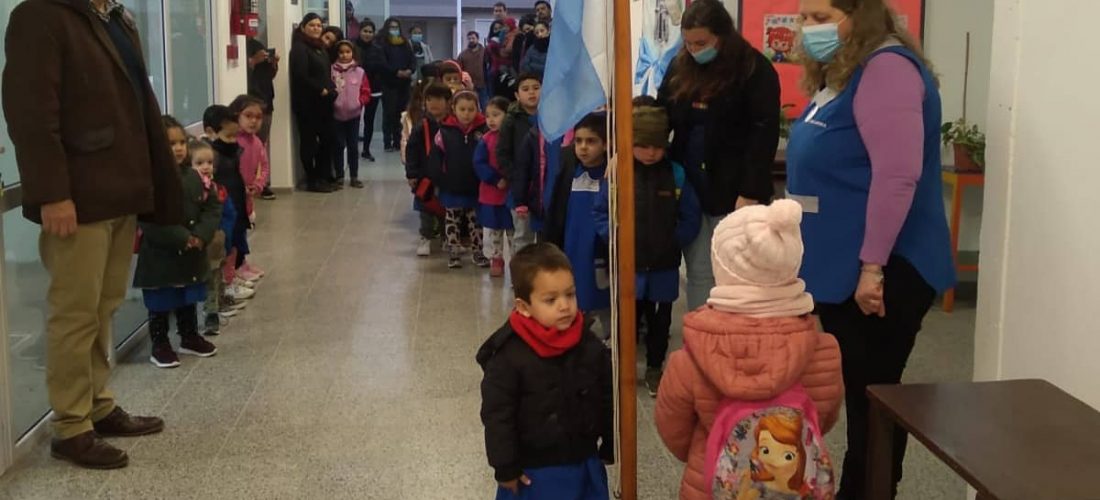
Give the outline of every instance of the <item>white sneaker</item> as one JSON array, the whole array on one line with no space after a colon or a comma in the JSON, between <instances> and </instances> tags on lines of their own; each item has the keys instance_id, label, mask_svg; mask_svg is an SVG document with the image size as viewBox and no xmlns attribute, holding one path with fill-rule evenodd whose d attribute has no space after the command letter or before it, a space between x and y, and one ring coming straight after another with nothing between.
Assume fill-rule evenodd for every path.
<instances>
[{"instance_id":1,"label":"white sneaker","mask_svg":"<svg viewBox=\"0 0 1100 500\"><path fill-rule=\"evenodd\" d=\"M431 255L431 240L424 238L420 238L417 248L416 254L420 257L426 257Z\"/></svg>"},{"instance_id":2,"label":"white sneaker","mask_svg":"<svg viewBox=\"0 0 1100 500\"><path fill-rule=\"evenodd\" d=\"M256 283L253 281L246 280L242 278L238 277L234 279L233 285L247 288L252 289L256 288Z\"/></svg>"},{"instance_id":3,"label":"white sneaker","mask_svg":"<svg viewBox=\"0 0 1100 500\"><path fill-rule=\"evenodd\" d=\"M252 289L234 284L226 289L227 294L236 300L247 300L252 298L256 292Z\"/></svg>"}]
</instances>

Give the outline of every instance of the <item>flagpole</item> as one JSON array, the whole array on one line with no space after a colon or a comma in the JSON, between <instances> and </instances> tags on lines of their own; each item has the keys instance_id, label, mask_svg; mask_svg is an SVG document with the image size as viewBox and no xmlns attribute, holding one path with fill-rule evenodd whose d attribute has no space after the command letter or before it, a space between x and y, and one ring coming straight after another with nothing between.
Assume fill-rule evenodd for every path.
<instances>
[{"instance_id":1,"label":"flagpole","mask_svg":"<svg viewBox=\"0 0 1100 500\"><path fill-rule=\"evenodd\" d=\"M616 185L618 270L619 381L620 429L619 439L621 500L637 500L637 387L635 275L635 211L633 161L632 150L633 146L631 36L630 0L613 0L614 40L614 71L612 101L615 127Z\"/></svg>"}]
</instances>

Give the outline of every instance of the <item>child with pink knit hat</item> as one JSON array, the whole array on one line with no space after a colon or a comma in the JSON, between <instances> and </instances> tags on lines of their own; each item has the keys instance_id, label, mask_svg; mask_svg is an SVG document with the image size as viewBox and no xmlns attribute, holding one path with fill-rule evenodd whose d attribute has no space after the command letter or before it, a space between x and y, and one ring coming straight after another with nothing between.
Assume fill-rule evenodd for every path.
<instances>
[{"instance_id":1,"label":"child with pink knit hat","mask_svg":"<svg viewBox=\"0 0 1100 500\"><path fill-rule=\"evenodd\" d=\"M716 284L706 306L684 316L684 348L671 355L659 390L655 414L659 434L672 453L687 464L681 486L680 499L728 498L721 491L733 492L729 498L816 498L824 491L832 491L831 464L822 444L812 448L805 443L820 443L820 435L834 426L843 397L840 350L834 337L818 331L811 313L815 304L798 277L803 251L800 232L801 208L796 202L781 199L769 206L750 206L733 212L717 226L712 240L711 257ZM777 454L784 456L789 464L774 460ZM801 397L804 404L787 404ZM786 453L771 452L787 446Z\"/></svg>"}]
</instances>

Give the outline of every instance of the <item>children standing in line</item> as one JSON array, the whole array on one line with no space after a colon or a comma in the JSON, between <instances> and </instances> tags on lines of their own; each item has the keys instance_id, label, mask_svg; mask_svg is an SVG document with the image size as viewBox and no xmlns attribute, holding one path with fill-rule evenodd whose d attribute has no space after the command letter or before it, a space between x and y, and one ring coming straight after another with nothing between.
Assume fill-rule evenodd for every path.
<instances>
[{"instance_id":1,"label":"children standing in line","mask_svg":"<svg viewBox=\"0 0 1100 500\"><path fill-rule=\"evenodd\" d=\"M261 196L270 176L270 165L266 146L258 135L263 123L263 101L248 95L240 95L230 104L230 110L238 115L239 129L237 136L237 143L241 150L240 159L240 172L245 185L245 210L251 227L255 221L255 199ZM246 282L255 282L264 277L265 272L246 258L236 273Z\"/></svg>"},{"instance_id":2,"label":"children standing in line","mask_svg":"<svg viewBox=\"0 0 1100 500\"><path fill-rule=\"evenodd\" d=\"M213 163L215 154L208 145L197 144L189 149L184 128L173 118L165 116L163 122L173 155L179 166L183 192L184 225L170 226L140 223L142 234L134 280L134 286L143 290L144 303L149 312L149 329L153 344L150 361L159 368L171 368L179 366L180 362L168 338L170 316L175 312L181 353L203 357L213 356L217 351L216 347L199 335L197 305L205 300L205 281L210 270L207 265L206 247L213 239L221 214L221 206L216 195L205 184L188 161L198 164Z\"/></svg>"},{"instance_id":3,"label":"children standing in line","mask_svg":"<svg viewBox=\"0 0 1100 500\"><path fill-rule=\"evenodd\" d=\"M513 232L513 221L507 205L508 193L508 185L502 174L497 160L496 147L499 140L500 128L509 104L505 98L495 97L489 101L485 112L488 129L475 151L474 164L480 182L479 193L478 219L484 230L483 239L484 255L491 260L490 273L491 277L502 277L504 273L504 249L506 240L510 243Z\"/></svg>"},{"instance_id":4,"label":"children standing in line","mask_svg":"<svg viewBox=\"0 0 1100 500\"><path fill-rule=\"evenodd\" d=\"M657 398L655 416L658 432L669 450L687 465L680 491L680 499L743 498L833 498L834 490L831 462L820 437L836 423L844 392L839 346L834 336L819 332L812 314L814 303L799 275L803 250L800 227L801 206L792 200L778 200L770 206L749 206L731 213L716 228L710 250L717 286L712 289L707 306L687 314L684 319L684 349L672 353Z\"/></svg>"},{"instance_id":5,"label":"children standing in line","mask_svg":"<svg viewBox=\"0 0 1100 500\"><path fill-rule=\"evenodd\" d=\"M484 254L482 246L482 227L478 224L477 215L479 181L474 166L474 153L486 129L484 116L480 113L478 95L472 91L464 90L454 95L452 102L453 114L446 117L434 138L430 163L430 175L439 190L438 196L446 211L445 222L445 234L449 251L448 268L461 268L461 255L464 248L462 235L466 232L470 241L471 259L476 266L484 268L490 267L490 261Z\"/></svg>"},{"instance_id":6,"label":"children standing in line","mask_svg":"<svg viewBox=\"0 0 1100 500\"><path fill-rule=\"evenodd\" d=\"M429 182L428 161L433 139L439 130L442 122L449 113L449 105L452 95L451 91L444 85L437 83L427 85L421 94L423 100L413 99L402 121L407 121L408 135L402 138L403 155L408 183L415 193L424 191L423 196L434 197L434 187L421 185ZM442 227L442 213L434 213L425 203L429 200L418 197L414 202L414 207L420 214L420 237L416 254L421 257L429 256L431 252L431 242L436 236L438 227Z\"/></svg>"},{"instance_id":7,"label":"children standing in line","mask_svg":"<svg viewBox=\"0 0 1100 500\"><path fill-rule=\"evenodd\" d=\"M607 342L611 336L609 247L598 235L594 214L601 183L607 168L606 145L606 115L594 112L581 120L574 129L574 155L564 155L543 232L544 240L558 245L568 256L575 272L577 287L577 299L582 311L596 317L601 323L600 337Z\"/></svg>"},{"instance_id":8,"label":"children standing in line","mask_svg":"<svg viewBox=\"0 0 1100 500\"><path fill-rule=\"evenodd\" d=\"M496 499L531 498L609 499L605 465L614 461L613 395L610 351L590 334L585 334L585 321L577 306L577 297L569 260L556 246L541 242L519 251L510 263L515 297L515 308L508 320L478 351L476 358L483 370L481 418L484 425L487 457L499 486Z\"/></svg>"},{"instance_id":9,"label":"children standing in line","mask_svg":"<svg viewBox=\"0 0 1100 500\"><path fill-rule=\"evenodd\" d=\"M512 192L514 234L512 243L514 249L518 250L535 242L535 235L540 229L541 221L538 217L532 218L528 206L522 201L529 198L530 183L522 181L522 175L516 172L517 157L531 129L537 126L537 115L541 90L541 80L539 76L531 74L522 74L517 79L516 102L511 105L502 125L496 152L500 169Z\"/></svg>"},{"instance_id":10,"label":"children standing in line","mask_svg":"<svg viewBox=\"0 0 1100 500\"><path fill-rule=\"evenodd\" d=\"M337 60L332 66L331 76L336 88L337 96L334 104L336 137L333 159L337 182L342 184L344 176L344 160L346 155L350 179L349 186L360 189L365 187L358 177L358 159L359 124L365 106L371 102L371 87L363 69L358 66L355 46L351 41L343 40L336 43Z\"/></svg>"},{"instance_id":11,"label":"children standing in line","mask_svg":"<svg viewBox=\"0 0 1100 500\"><path fill-rule=\"evenodd\" d=\"M669 342L673 304L679 296L682 248L694 241L700 228L701 206L690 184L686 183L683 167L667 159L666 152L669 145L669 121L666 111L651 97L634 98L634 140L633 155L635 216L636 220L635 248L637 317L646 324L646 360L645 383L651 397L656 397ZM597 229L604 243L610 242L609 181L601 179L596 211Z\"/></svg>"},{"instance_id":12,"label":"children standing in line","mask_svg":"<svg viewBox=\"0 0 1100 500\"><path fill-rule=\"evenodd\" d=\"M207 141L217 154L215 160L214 181L225 189L228 195L227 202L231 203L237 215L230 231L226 232L227 240L232 241L232 248L229 252L223 271L227 286L226 291L228 295L237 300L251 299L255 292L251 289L255 283L243 280L237 273L249 251L247 240L247 231L250 224L246 210L247 198L245 183L240 171L240 161L241 149L237 142L237 136L239 132L239 118L229 107L214 104L206 109L203 116L203 123Z\"/></svg>"}]
</instances>

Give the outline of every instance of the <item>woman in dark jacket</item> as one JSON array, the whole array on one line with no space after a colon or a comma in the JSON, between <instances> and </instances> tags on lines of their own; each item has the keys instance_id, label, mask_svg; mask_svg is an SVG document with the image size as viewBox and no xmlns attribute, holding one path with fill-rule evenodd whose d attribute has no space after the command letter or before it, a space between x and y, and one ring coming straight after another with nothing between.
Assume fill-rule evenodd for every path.
<instances>
[{"instance_id":1,"label":"woman in dark jacket","mask_svg":"<svg viewBox=\"0 0 1100 500\"><path fill-rule=\"evenodd\" d=\"M342 30L336 26L326 26L322 32L322 40L329 57L330 63L335 63L338 57L336 46L336 43L340 41L345 40L345 36Z\"/></svg>"},{"instance_id":2,"label":"woman in dark jacket","mask_svg":"<svg viewBox=\"0 0 1100 500\"><path fill-rule=\"evenodd\" d=\"M290 55L291 75L291 92L292 110L296 118L299 136L299 149L300 159L307 178L307 191L326 193L334 192L331 152L334 139L333 116L333 105L336 95L335 86L331 79L331 65L321 37L323 29L319 15L311 13L305 16L293 36L293 43Z\"/></svg>"},{"instance_id":3,"label":"woman in dark jacket","mask_svg":"<svg viewBox=\"0 0 1100 500\"><path fill-rule=\"evenodd\" d=\"M358 50L359 66L364 69L372 90L372 99L365 109L363 116L363 148L362 157L372 162L376 160L369 150L373 139L377 110L384 96L383 87L384 77L387 73L387 62L384 50L376 41L376 26L370 18L363 18L358 38L354 41Z\"/></svg>"},{"instance_id":4,"label":"woman in dark jacket","mask_svg":"<svg viewBox=\"0 0 1100 500\"><path fill-rule=\"evenodd\" d=\"M385 23L385 30L379 43L382 46L387 64L386 71L382 81L384 102L383 133L385 152L399 151L401 139L401 113L406 109L410 98L412 79L416 69L416 58L410 43L402 34L400 21L395 18L388 18Z\"/></svg>"},{"instance_id":5,"label":"woman in dark jacket","mask_svg":"<svg viewBox=\"0 0 1100 500\"><path fill-rule=\"evenodd\" d=\"M780 88L777 73L768 60L734 30L733 21L723 5L716 0L696 0L685 11L681 25L684 47L676 57L660 88L658 100L667 108L674 137L670 152L670 158L684 166L687 179L699 196L703 210L702 225L695 242L685 249L688 306L693 310L704 305L714 283L710 255L710 243L715 227L724 216L743 206L769 202L775 193L771 173L779 137Z\"/></svg>"}]
</instances>

